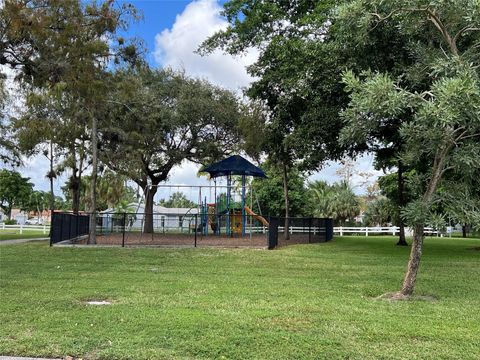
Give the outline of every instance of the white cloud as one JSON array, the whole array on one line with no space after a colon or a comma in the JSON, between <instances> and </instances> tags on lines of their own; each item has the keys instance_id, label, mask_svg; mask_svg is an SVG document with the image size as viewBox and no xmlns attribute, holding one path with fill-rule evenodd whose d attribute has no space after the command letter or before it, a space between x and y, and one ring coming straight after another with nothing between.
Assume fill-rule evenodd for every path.
<instances>
[{"instance_id":1,"label":"white cloud","mask_svg":"<svg viewBox=\"0 0 480 360\"><path fill-rule=\"evenodd\" d=\"M235 57L227 55L220 51L216 51L207 56L201 56L195 52L203 41L216 32L226 28L228 24L220 15L221 8L215 0L198 0L189 3L181 14L177 15L176 20L170 29L165 29L160 33L156 35L154 57L159 64L177 69L184 69L188 75L205 78L214 83L236 91L248 85L252 79L246 72L246 67L254 62L258 56L258 51L252 50L242 56Z\"/></svg>"}]
</instances>

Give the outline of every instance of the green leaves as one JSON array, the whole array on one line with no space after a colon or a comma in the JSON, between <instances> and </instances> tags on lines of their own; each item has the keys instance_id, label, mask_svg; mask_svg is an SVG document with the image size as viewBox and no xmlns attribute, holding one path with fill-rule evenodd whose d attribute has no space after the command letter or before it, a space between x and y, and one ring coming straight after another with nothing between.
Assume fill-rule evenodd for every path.
<instances>
[{"instance_id":1,"label":"green leaves","mask_svg":"<svg viewBox=\"0 0 480 360\"><path fill-rule=\"evenodd\" d=\"M102 131L103 147L100 155L105 163L113 169L135 180L144 189L147 179L157 184L165 180L173 166L181 164L185 160L205 163L218 158L235 148L238 142L238 121L241 116L238 103L234 94L202 80L188 78L182 73L178 73L168 70L158 70L145 67L140 67L134 70L118 71L114 77L113 87L109 95L109 111L101 125Z\"/></svg>"},{"instance_id":2,"label":"green leaves","mask_svg":"<svg viewBox=\"0 0 480 360\"><path fill-rule=\"evenodd\" d=\"M363 223L367 226L386 226L390 221L395 223L395 218L397 214L396 207L391 200L384 197L380 197L368 203L364 216Z\"/></svg>"},{"instance_id":3,"label":"green leaves","mask_svg":"<svg viewBox=\"0 0 480 360\"><path fill-rule=\"evenodd\" d=\"M322 181L315 181L309 185L310 191L313 197L314 211L315 216L324 217L331 217L343 224L348 219L352 219L360 213L360 207L358 199L349 185L344 181L330 185Z\"/></svg>"},{"instance_id":4,"label":"green leaves","mask_svg":"<svg viewBox=\"0 0 480 360\"><path fill-rule=\"evenodd\" d=\"M363 72L361 77L356 77L352 71L347 71L343 73L343 81L346 86L346 91L350 92L350 101L346 109L340 113L346 124L340 135L340 141L346 145L353 141L356 142L368 142L372 134L376 133L384 125L406 113L411 105L410 101L409 94L394 83L393 79L387 74L367 72Z\"/></svg>"},{"instance_id":5,"label":"green leaves","mask_svg":"<svg viewBox=\"0 0 480 360\"><path fill-rule=\"evenodd\" d=\"M257 208L257 204L254 202L253 206L254 211L264 215L281 216L285 215L285 205L283 189L283 179L281 170L274 164L267 161L260 166L264 169L268 177L265 179L253 179L254 194L253 198L257 200L260 205L260 209ZM312 216L312 209L310 195L305 186L305 175L296 168L290 168L288 172L289 186L289 216Z\"/></svg>"},{"instance_id":6,"label":"green leaves","mask_svg":"<svg viewBox=\"0 0 480 360\"><path fill-rule=\"evenodd\" d=\"M180 191L176 191L171 194L168 200L162 199L160 200L159 205L162 206L169 208L192 208L197 207L197 204L188 199L184 193Z\"/></svg>"},{"instance_id":7,"label":"green leaves","mask_svg":"<svg viewBox=\"0 0 480 360\"><path fill-rule=\"evenodd\" d=\"M11 211L14 206L23 209L28 208L29 201L33 190L33 184L28 181L31 179L22 177L20 173L4 169L0 169L0 207L5 213L10 220Z\"/></svg>"}]
</instances>

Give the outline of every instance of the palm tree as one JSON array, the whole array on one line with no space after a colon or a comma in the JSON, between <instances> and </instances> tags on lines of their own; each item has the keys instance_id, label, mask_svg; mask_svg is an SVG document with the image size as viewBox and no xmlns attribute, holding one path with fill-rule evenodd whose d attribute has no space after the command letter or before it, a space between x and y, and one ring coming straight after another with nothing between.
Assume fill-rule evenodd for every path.
<instances>
[{"instance_id":1,"label":"palm tree","mask_svg":"<svg viewBox=\"0 0 480 360\"><path fill-rule=\"evenodd\" d=\"M322 217L331 217L343 224L344 224L347 219L352 219L360 213L360 208L358 199L348 183L344 181L330 185L323 181L316 181L310 184L310 186L315 203L315 215Z\"/></svg>"},{"instance_id":2,"label":"palm tree","mask_svg":"<svg viewBox=\"0 0 480 360\"><path fill-rule=\"evenodd\" d=\"M337 220L343 225L347 219L352 219L360 213L360 209L359 202L357 197L350 186L346 181L341 181L343 182L332 184L332 191L333 195L331 201L332 217Z\"/></svg>"},{"instance_id":3,"label":"palm tree","mask_svg":"<svg viewBox=\"0 0 480 360\"><path fill-rule=\"evenodd\" d=\"M314 215L320 217L330 217L331 215L330 200L332 195L331 188L328 184L324 181L317 180L309 184L309 188L311 192L312 197L314 201Z\"/></svg>"}]
</instances>

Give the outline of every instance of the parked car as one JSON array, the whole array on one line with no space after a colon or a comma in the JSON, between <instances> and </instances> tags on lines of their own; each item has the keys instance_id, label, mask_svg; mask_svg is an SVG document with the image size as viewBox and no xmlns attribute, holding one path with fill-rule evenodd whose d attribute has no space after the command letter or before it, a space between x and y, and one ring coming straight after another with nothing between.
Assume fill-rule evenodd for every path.
<instances>
[{"instance_id":1,"label":"parked car","mask_svg":"<svg viewBox=\"0 0 480 360\"><path fill-rule=\"evenodd\" d=\"M42 220L37 218L31 218L33 219L29 219L25 221L25 224L30 225L42 225Z\"/></svg>"}]
</instances>

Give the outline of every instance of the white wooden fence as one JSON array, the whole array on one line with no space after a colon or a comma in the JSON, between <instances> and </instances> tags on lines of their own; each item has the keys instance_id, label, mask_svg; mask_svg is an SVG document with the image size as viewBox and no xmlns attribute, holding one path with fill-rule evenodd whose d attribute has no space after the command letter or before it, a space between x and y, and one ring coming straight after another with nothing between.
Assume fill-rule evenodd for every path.
<instances>
[{"instance_id":1,"label":"white wooden fence","mask_svg":"<svg viewBox=\"0 0 480 360\"><path fill-rule=\"evenodd\" d=\"M363 234L367 236L375 234L387 234L396 235L400 233L400 228L396 226L391 226L389 227L334 227L333 232L341 236L352 234ZM434 235L443 237L443 233L440 232L430 227L425 227L424 230L425 235ZM405 231L407 235L411 235L413 230L406 228Z\"/></svg>"},{"instance_id":2,"label":"white wooden fence","mask_svg":"<svg viewBox=\"0 0 480 360\"><path fill-rule=\"evenodd\" d=\"M395 235L399 234L400 228L395 226L389 227L334 227L333 233L342 236L352 234L361 234L367 236L377 234L388 234ZM18 230L21 235L25 231L40 231L44 234L48 234L50 225L7 225L1 222L0 227L1 230L12 230L16 231ZM442 233L432 228L426 227L424 231L426 235L444 236ZM290 233L302 233L310 229L307 227L293 227L294 226L288 228ZM247 228L247 232L258 233L266 233L267 228L258 226L258 227ZM311 227L310 231L315 232L321 232L326 231L323 229ZM283 232L283 227L279 227L279 232ZM407 234L412 230L406 229Z\"/></svg>"},{"instance_id":3,"label":"white wooden fence","mask_svg":"<svg viewBox=\"0 0 480 360\"><path fill-rule=\"evenodd\" d=\"M17 231L18 229L20 234L23 234L24 231L40 231L44 234L48 234L48 233L50 229L50 225L21 225L23 224L17 225L6 225L5 223L1 223L0 225L0 229L3 230L12 230Z\"/></svg>"}]
</instances>

